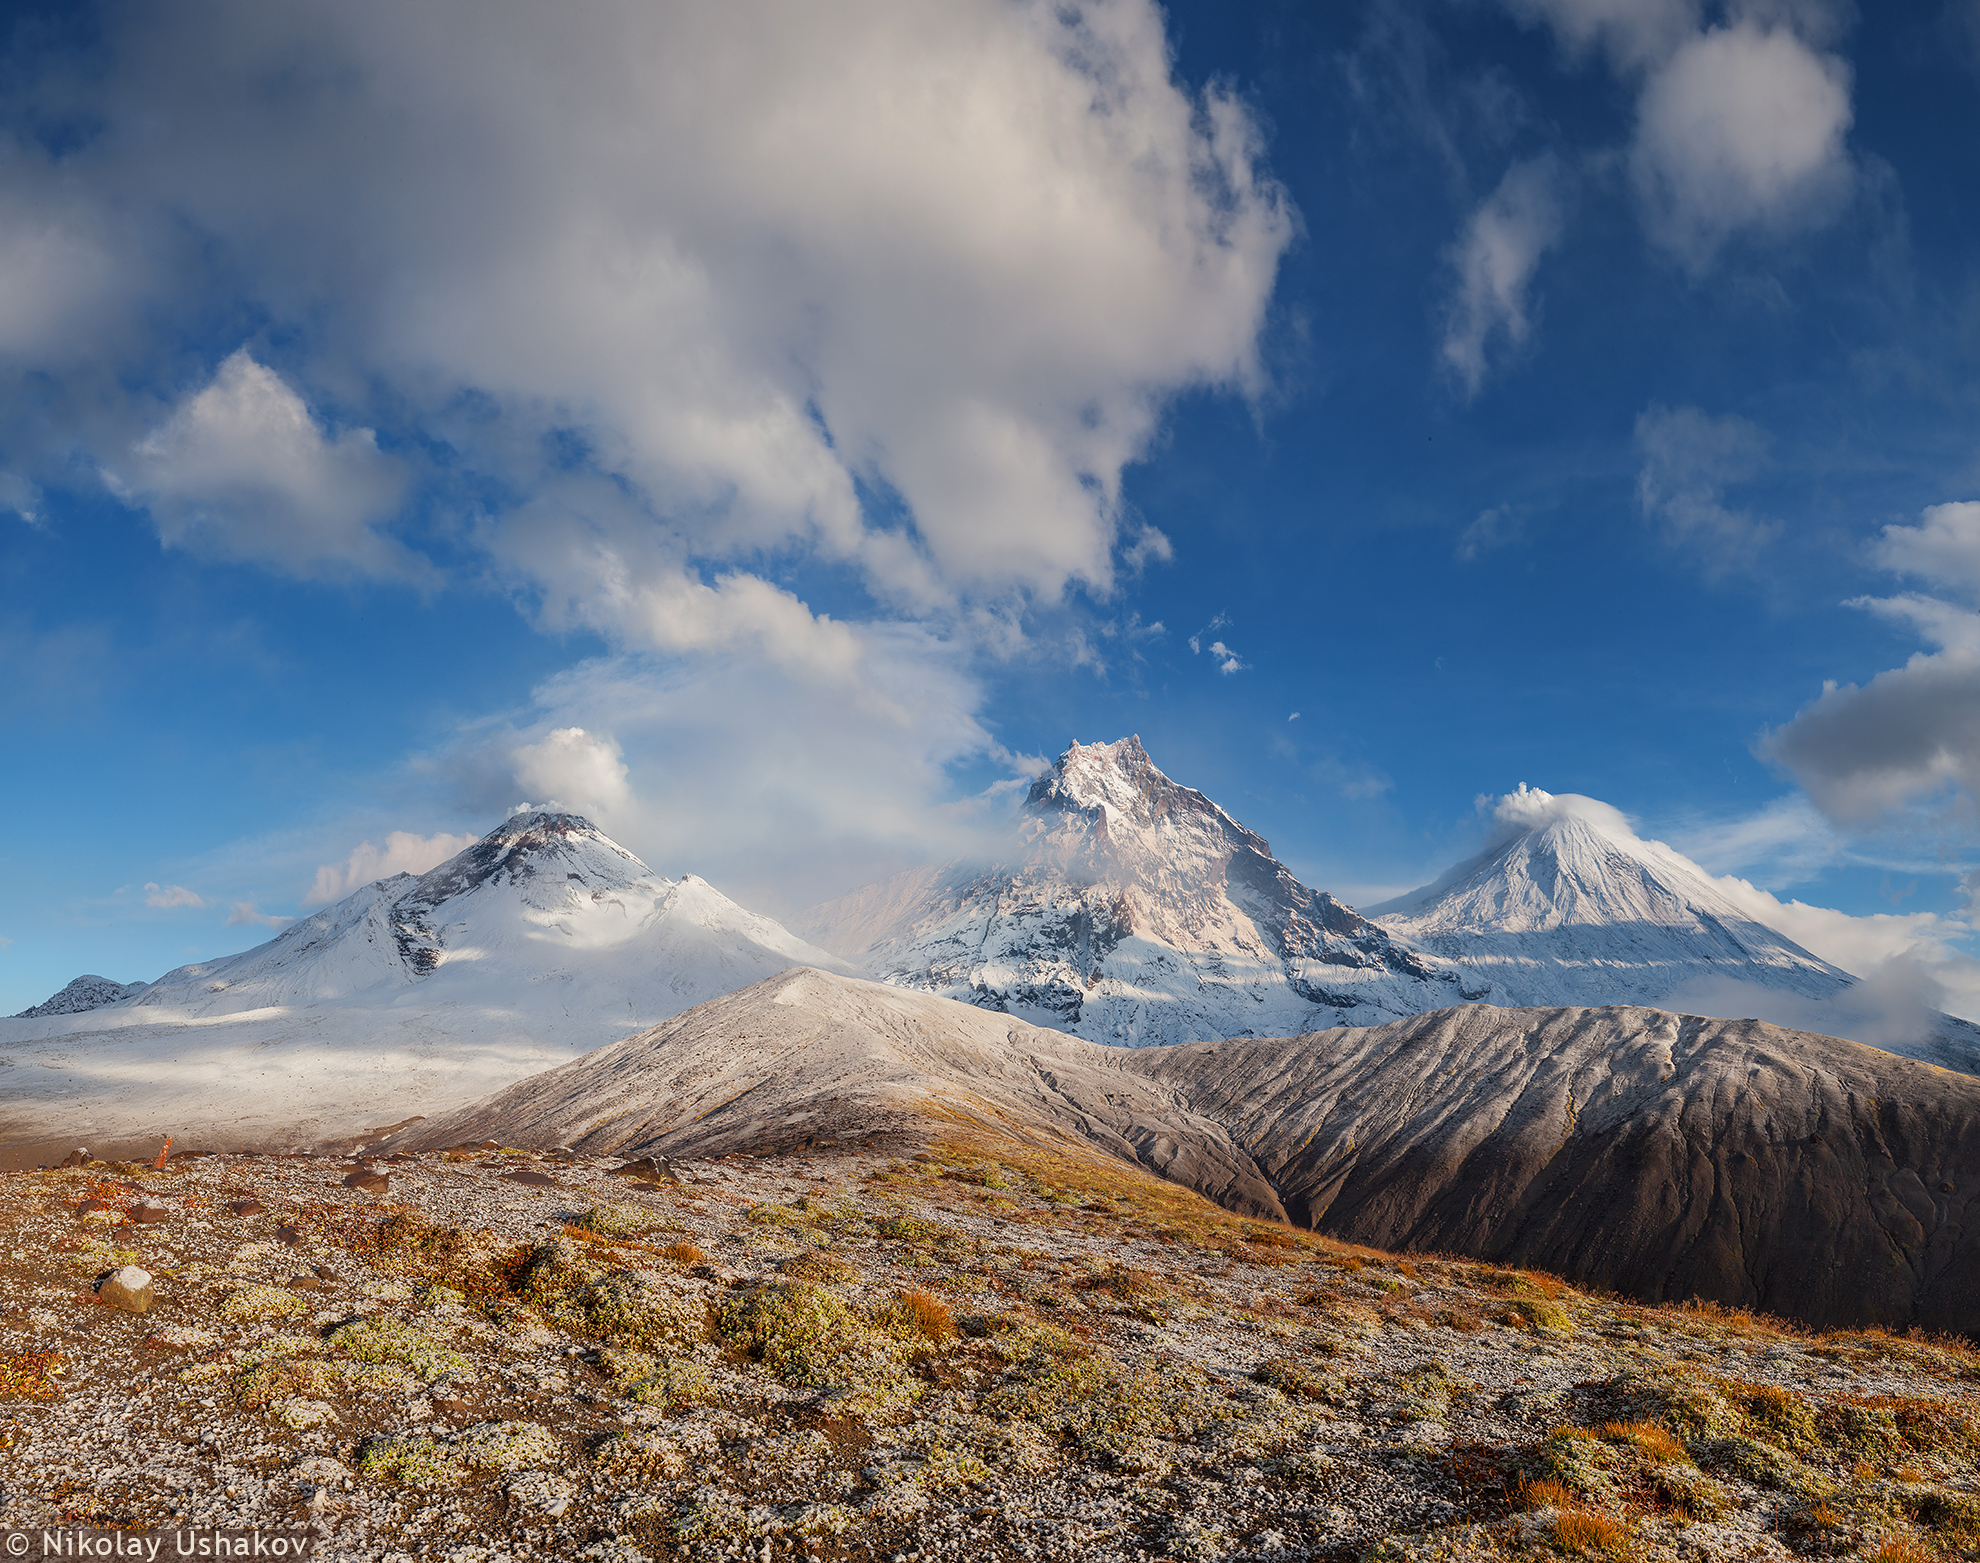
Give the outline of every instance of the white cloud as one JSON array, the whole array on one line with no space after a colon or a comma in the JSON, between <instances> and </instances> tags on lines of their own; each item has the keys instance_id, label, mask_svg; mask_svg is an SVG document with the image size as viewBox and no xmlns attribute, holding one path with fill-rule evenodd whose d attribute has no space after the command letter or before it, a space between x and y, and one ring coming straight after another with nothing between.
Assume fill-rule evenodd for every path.
<instances>
[{"instance_id":1,"label":"white cloud","mask_svg":"<svg viewBox=\"0 0 1980 1563\"><path fill-rule=\"evenodd\" d=\"M1875 561L1890 571L1922 577L1936 585L1961 591L1971 598L1980 598L1980 501L1959 501L1925 508L1920 527L1887 526L1872 550Z\"/></svg>"},{"instance_id":2,"label":"white cloud","mask_svg":"<svg viewBox=\"0 0 1980 1563\"><path fill-rule=\"evenodd\" d=\"M1493 845L1561 819L1577 818L1625 839L1636 839L1632 824L1621 811L1599 800L1579 794L1553 794L1520 782L1514 791L1500 796L1480 795L1474 800L1477 811L1489 815L1491 825L1490 840Z\"/></svg>"},{"instance_id":3,"label":"white cloud","mask_svg":"<svg viewBox=\"0 0 1980 1563\"><path fill-rule=\"evenodd\" d=\"M1211 643L1208 649L1213 658L1217 660L1221 674L1232 675L1245 669L1248 665L1241 658L1237 652L1220 640Z\"/></svg>"},{"instance_id":4,"label":"white cloud","mask_svg":"<svg viewBox=\"0 0 1980 1563\"><path fill-rule=\"evenodd\" d=\"M555 730L576 726L624 744L626 787L579 801L646 840L751 874L786 847L834 862L959 829L935 808L944 767L994 753L977 711L976 660L1034 654L1025 632L1073 586L1096 598L1172 549L1121 506L1122 469L1147 451L1168 401L1188 390L1259 391L1258 336L1297 219L1266 169L1259 128L1232 92L1180 83L1155 0L855 0L829 7L774 0L682 8L616 0L555 12L519 3L191 0L168 19L138 8L111 13L99 64L48 89L104 127L55 166L31 147L0 163L0 204L60 185L81 215L62 232L117 235L101 330L23 336L35 368L97 394L59 430L60 449L89 448L174 543L296 574L438 577L385 530L399 510L432 518L460 577L510 591L543 629L602 635L611 654L545 691L547 704L485 726L439 765L478 811L506 808ZM184 339L245 317L258 331L207 387L181 396ZM817 563L870 594L859 619L824 616L781 581ZM824 756L810 777L788 759L799 732ZM690 777L728 792L701 808L685 805ZM636 716L597 706L585 692L605 682ZM568 765L528 796L576 792ZM899 767L876 792L855 779L886 763ZM1070 634L1054 654L1093 658Z\"/></svg>"},{"instance_id":5,"label":"white cloud","mask_svg":"<svg viewBox=\"0 0 1980 1563\"><path fill-rule=\"evenodd\" d=\"M183 907L200 907L206 904L202 897L186 887L147 882L144 887L146 892L145 905L157 909L167 909Z\"/></svg>"},{"instance_id":6,"label":"white cloud","mask_svg":"<svg viewBox=\"0 0 1980 1563\"><path fill-rule=\"evenodd\" d=\"M604 2L571 16L520 5L250 4L208 0L163 21L133 15L100 93L104 113L147 125L145 137L102 137L118 161L73 170L164 205L213 239L254 304L283 320L335 322L343 378L384 384L403 413L467 440L459 456L531 491L544 476L538 437L561 429L687 556L720 561L795 544L856 565L880 593L915 607L962 593L1111 586L1117 567L1120 469L1147 445L1166 395L1183 386L1256 384L1255 336L1294 222L1277 187L1261 175L1257 128L1233 96L1178 88L1159 9L1146 0L907 3L666 7ZM863 515L854 484L864 479L899 495L910 522L878 527Z\"/></svg>"},{"instance_id":7,"label":"white cloud","mask_svg":"<svg viewBox=\"0 0 1980 1563\"><path fill-rule=\"evenodd\" d=\"M302 576L336 570L383 576L418 574L412 555L373 529L396 505L402 488L398 471L378 450L372 430L355 428L328 439L296 391L242 349L226 359L208 386L187 398L163 423L138 443L110 477L122 497L149 510L163 542L225 558L252 561Z\"/></svg>"},{"instance_id":8,"label":"white cloud","mask_svg":"<svg viewBox=\"0 0 1980 1563\"><path fill-rule=\"evenodd\" d=\"M254 901L235 901L226 922L227 926L260 926L272 929L279 929L295 919L289 917L262 913Z\"/></svg>"},{"instance_id":9,"label":"white cloud","mask_svg":"<svg viewBox=\"0 0 1980 1563\"><path fill-rule=\"evenodd\" d=\"M1787 27L1741 21L1688 38L1650 77L1640 99L1630 165L1650 235L1696 271L1706 268L1727 238L1744 229L1787 235L1819 224L1834 214L1854 180L1844 140L1852 121L1849 67L1837 55L1818 53Z\"/></svg>"},{"instance_id":10,"label":"white cloud","mask_svg":"<svg viewBox=\"0 0 1980 1563\"><path fill-rule=\"evenodd\" d=\"M340 900L363 886L401 873L422 874L473 845L479 838L471 834L437 833L428 837L400 830L385 835L383 848L367 840L352 850L344 864L319 864L303 905L316 906Z\"/></svg>"},{"instance_id":11,"label":"white cloud","mask_svg":"<svg viewBox=\"0 0 1980 1563\"><path fill-rule=\"evenodd\" d=\"M1558 159L1547 155L1513 165L1493 192L1472 215L1450 258L1458 276L1442 346L1443 361L1474 395L1482 384L1497 343L1510 353L1524 346L1531 332L1529 287L1542 255L1559 241L1563 225L1561 194L1562 174Z\"/></svg>"},{"instance_id":12,"label":"white cloud","mask_svg":"<svg viewBox=\"0 0 1980 1563\"><path fill-rule=\"evenodd\" d=\"M965 649L914 626L859 626L862 677L823 685L795 670L747 658L721 658L692 670L626 654L582 664L540 686L531 709L467 730L424 765L447 797L495 819L518 798L516 752L546 745L557 728L609 733L636 788L609 816L611 833L662 873L698 872L753 908L784 916L911 864L969 853L985 843L984 819L996 815L1009 788L989 787L980 799L950 802L950 768L964 761L992 766L1027 785L1044 762L1005 750L974 716L982 698Z\"/></svg>"},{"instance_id":13,"label":"white cloud","mask_svg":"<svg viewBox=\"0 0 1980 1563\"><path fill-rule=\"evenodd\" d=\"M1507 503L1482 510L1460 535L1454 551L1455 556L1460 563L1472 563L1487 554L1516 544L1524 539L1526 532L1524 516L1519 508Z\"/></svg>"},{"instance_id":14,"label":"white cloud","mask_svg":"<svg viewBox=\"0 0 1980 1563\"><path fill-rule=\"evenodd\" d=\"M1637 500L1643 514L1672 546L1682 549L1711 580L1753 565L1760 551L1780 532L1779 523L1727 505L1725 488L1754 476L1764 464L1768 440L1762 429L1745 419L1730 415L1714 419L1696 407L1651 407L1638 416L1634 438L1643 459L1637 482Z\"/></svg>"},{"instance_id":15,"label":"white cloud","mask_svg":"<svg viewBox=\"0 0 1980 1563\"><path fill-rule=\"evenodd\" d=\"M1616 69L1631 70L1666 58L1699 27L1700 7L1696 0L1506 0L1507 9L1517 18L1530 24L1543 22L1552 26L1565 52L1575 61L1596 48L1602 50Z\"/></svg>"},{"instance_id":16,"label":"white cloud","mask_svg":"<svg viewBox=\"0 0 1980 1563\"><path fill-rule=\"evenodd\" d=\"M547 805L593 816L598 823L609 823L624 811L631 798L627 768L619 744L607 735L591 733L579 726L554 729L536 742L516 746L509 755L514 781L525 793L542 797Z\"/></svg>"},{"instance_id":17,"label":"white cloud","mask_svg":"<svg viewBox=\"0 0 1980 1563\"><path fill-rule=\"evenodd\" d=\"M1782 932L1815 955L1861 978L1860 983L1833 1002L1851 1026L1849 1037L1874 1044L1915 1039L1928 1029L1928 1010L1940 1009L1969 1018L1980 1018L1980 961L1960 946L1974 931L1962 920L1928 912L1858 916L1777 897L1743 879L1727 876L1714 883L1755 919ZM1822 1020L1813 1007L1795 1008L1792 997L1775 994L1772 1011L1743 1010L1738 1012L1825 1031L1838 1025L1834 1014Z\"/></svg>"},{"instance_id":18,"label":"white cloud","mask_svg":"<svg viewBox=\"0 0 1980 1563\"><path fill-rule=\"evenodd\" d=\"M1917 528L1887 526L1873 546L1873 555L1884 567L1921 578L1965 603L1924 592L1857 598L1849 604L1906 625L1937 650L1916 652L1903 666L1881 672L1863 686L1826 681L1820 695L1788 722L1763 734L1757 752L1785 768L1827 815L1843 822L1863 823L1936 801L1970 811L1980 799L1980 615L1969 605L1980 596L1980 504L1968 501L1929 507Z\"/></svg>"}]
</instances>

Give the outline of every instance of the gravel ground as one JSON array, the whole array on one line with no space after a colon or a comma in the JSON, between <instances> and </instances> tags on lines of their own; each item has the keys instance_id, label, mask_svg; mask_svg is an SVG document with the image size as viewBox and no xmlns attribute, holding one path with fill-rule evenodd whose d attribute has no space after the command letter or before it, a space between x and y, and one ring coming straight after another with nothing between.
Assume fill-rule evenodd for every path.
<instances>
[{"instance_id":1,"label":"gravel ground","mask_svg":"<svg viewBox=\"0 0 1980 1563\"><path fill-rule=\"evenodd\" d=\"M742 1156L643 1170L483 1146L368 1163L297 1156L197 1156L0 1176L0 1526L309 1526L333 1559L716 1558L1000 1559L1863 1556L1894 1563L1980 1554L1980 1357L1954 1343L1856 1332L1817 1335L1742 1314L1591 1298L1545 1276L1452 1259L1385 1255L1230 1215L1176 1187L1083 1154L973 1141L902 1154ZM106 1305L94 1284L128 1265L152 1276L148 1312Z\"/></svg>"}]
</instances>

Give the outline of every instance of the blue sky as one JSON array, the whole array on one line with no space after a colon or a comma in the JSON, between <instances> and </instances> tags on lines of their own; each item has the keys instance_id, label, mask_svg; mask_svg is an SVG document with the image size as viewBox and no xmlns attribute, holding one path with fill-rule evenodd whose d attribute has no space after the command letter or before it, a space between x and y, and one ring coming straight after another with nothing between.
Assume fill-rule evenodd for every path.
<instances>
[{"instance_id":1,"label":"blue sky","mask_svg":"<svg viewBox=\"0 0 1980 1563\"><path fill-rule=\"evenodd\" d=\"M1963 1013L1980 1003L1966 924L1980 755L1980 202L1980 5L1523 0L1277 6L1009 4L590 8L568 27L524 8L199 4L11 11L0 201L0 686L12 818L0 870L0 1013L29 1005L82 970L129 980L241 946L373 873L423 867L524 800L582 807L665 873L694 871L777 916L982 838L1032 769L1066 744L1138 732L1163 768L1227 805L1309 881L1365 901L1430 878L1481 839L1478 799L1527 784L1602 798L1715 871L1802 906L1790 931L1857 971L1909 950Z\"/></svg>"}]
</instances>

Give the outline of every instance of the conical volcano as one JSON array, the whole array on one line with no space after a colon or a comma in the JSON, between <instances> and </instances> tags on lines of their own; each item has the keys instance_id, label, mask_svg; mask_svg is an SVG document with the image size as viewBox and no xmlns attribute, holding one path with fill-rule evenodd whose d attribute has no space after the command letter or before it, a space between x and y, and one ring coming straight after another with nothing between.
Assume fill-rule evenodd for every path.
<instances>
[{"instance_id":1,"label":"conical volcano","mask_svg":"<svg viewBox=\"0 0 1980 1563\"><path fill-rule=\"evenodd\" d=\"M1387 930L1427 951L1464 966L1473 982L1491 984L1491 1002L1518 1005L1656 1003L1703 979L1746 982L1815 999L1829 998L1852 983L1852 977L1750 916L1691 861L1661 843L1638 839L1618 812L1592 799L1553 795L1523 787L1500 804L1501 839L1427 888L1367 909Z\"/></svg>"}]
</instances>

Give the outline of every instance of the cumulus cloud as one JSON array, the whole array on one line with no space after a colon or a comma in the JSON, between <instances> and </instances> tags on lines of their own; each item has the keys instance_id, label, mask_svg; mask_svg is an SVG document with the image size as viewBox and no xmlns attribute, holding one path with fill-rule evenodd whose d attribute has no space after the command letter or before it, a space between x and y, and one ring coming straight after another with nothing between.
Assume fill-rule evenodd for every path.
<instances>
[{"instance_id":1,"label":"cumulus cloud","mask_svg":"<svg viewBox=\"0 0 1980 1563\"><path fill-rule=\"evenodd\" d=\"M279 929L295 919L261 912L254 901L235 901L226 922L227 926L259 926L271 929Z\"/></svg>"},{"instance_id":2,"label":"cumulus cloud","mask_svg":"<svg viewBox=\"0 0 1980 1563\"><path fill-rule=\"evenodd\" d=\"M340 900L363 886L401 873L422 874L473 845L480 838L471 834L437 833L428 837L400 830L386 834L382 848L367 840L353 849L344 863L319 865L303 904L310 907Z\"/></svg>"},{"instance_id":3,"label":"cumulus cloud","mask_svg":"<svg viewBox=\"0 0 1980 1563\"><path fill-rule=\"evenodd\" d=\"M1821 694L1787 723L1763 733L1755 750L1787 771L1830 818L1858 825L1936 800L1970 811L1980 799L1980 612L1980 503L1965 501L1929 507L1917 527L1887 526L1871 549L1874 558L1888 569L1920 578L1937 590L1853 599L1850 604L1904 624L1937 650L1916 652L1903 666L1881 672L1863 686L1825 681Z\"/></svg>"},{"instance_id":4,"label":"cumulus cloud","mask_svg":"<svg viewBox=\"0 0 1980 1563\"><path fill-rule=\"evenodd\" d=\"M1474 802L1479 812L1489 817L1491 846L1563 819L1579 818L1605 831L1633 841L1637 837L1625 813L1599 800L1579 794L1553 794L1521 782L1514 791L1496 797L1480 794Z\"/></svg>"},{"instance_id":5,"label":"cumulus cloud","mask_svg":"<svg viewBox=\"0 0 1980 1563\"><path fill-rule=\"evenodd\" d=\"M1531 333L1529 289L1542 255L1559 241L1563 229L1562 170L1556 157L1546 155L1514 165L1470 218L1450 257L1458 278L1441 347L1443 362L1474 396L1484 380L1491 356L1520 349Z\"/></svg>"},{"instance_id":6,"label":"cumulus cloud","mask_svg":"<svg viewBox=\"0 0 1980 1563\"><path fill-rule=\"evenodd\" d=\"M1550 27L1571 64L1599 52L1614 72L1636 89L1636 121L1626 159L1644 228L1651 240L1696 274L1708 269L1728 240L1743 234L1781 239L1819 227L1839 214L1857 181L1846 141L1853 120L1851 67L1826 47L1841 30L1844 8L1824 0L1727 0L1711 26L1700 0L1503 0L1507 10L1522 22Z\"/></svg>"},{"instance_id":7,"label":"cumulus cloud","mask_svg":"<svg viewBox=\"0 0 1980 1563\"><path fill-rule=\"evenodd\" d=\"M1875 561L1890 571L1916 576L1967 595L1970 600L1980 600L1980 501L1961 501L1925 508L1919 527L1887 526L1872 549Z\"/></svg>"},{"instance_id":8,"label":"cumulus cloud","mask_svg":"<svg viewBox=\"0 0 1980 1563\"><path fill-rule=\"evenodd\" d=\"M542 683L529 707L468 728L422 763L443 795L496 819L519 797L518 751L584 753L581 741L550 742L559 729L612 734L602 765L609 785L613 753L638 785L610 812L610 833L663 874L698 873L753 908L784 916L915 863L972 853L984 847L1012 789L993 779L978 796L952 801L951 775L959 764L1026 786L1045 764L1006 749L975 715L983 699L967 649L920 626L860 625L862 675L846 683L821 684L790 668L741 657L720 658L694 669L629 654L594 659ZM522 793L540 800L550 788L541 784Z\"/></svg>"},{"instance_id":9,"label":"cumulus cloud","mask_svg":"<svg viewBox=\"0 0 1980 1563\"><path fill-rule=\"evenodd\" d=\"M206 904L202 897L186 887L175 885L162 885L148 881L144 887L146 892L145 905L157 909L167 909L183 907L200 907Z\"/></svg>"},{"instance_id":10,"label":"cumulus cloud","mask_svg":"<svg viewBox=\"0 0 1980 1563\"><path fill-rule=\"evenodd\" d=\"M688 557L722 561L795 544L853 564L883 596L918 607L967 593L1111 586L1118 566L1120 470L1147 445L1166 397L1180 387L1256 385L1255 335L1294 223L1244 106L1219 88L1195 95L1175 83L1161 12L1148 0L1098 0L1082 6L978 0L931 8L884 0L822 8L769 0L703 9L608 3L558 17L526 5L301 4L272 11L238 0L203 0L171 22L128 12L99 92L101 112L144 136L106 135L67 171L141 205L149 199L208 237L249 300L281 321L336 327L337 354L314 365L325 378L384 387L397 416L457 441L456 458L529 493L576 449ZM901 512L878 525L862 511L862 482L898 496Z\"/></svg>"},{"instance_id":11,"label":"cumulus cloud","mask_svg":"<svg viewBox=\"0 0 1980 1563\"><path fill-rule=\"evenodd\" d=\"M600 822L609 822L624 809L630 798L629 773L620 745L608 735L590 733L580 726L554 729L537 741L516 746L509 755L514 781L524 792L544 798L546 805L597 817Z\"/></svg>"},{"instance_id":12,"label":"cumulus cloud","mask_svg":"<svg viewBox=\"0 0 1980 1563\"><path fill-rule=\"evenodd\" d=\"M226 359L211 382L180 404L166 420L136 445L110 478L122 497L149 510L163 542L230 559L251 561L303 576L332 570L389 577L419 573L411 554L374 529L396 506L403 486L396 466L379 452L371 429L353 429L327 437L297 392L243 349Z\"/></svg>"},{"instance_id":13,"label":"cumulus cloud","mask_svg":"<svg viewBox=\"0 0 1980 1563\"><path fill-rule=\"evenodd\" d=\"M1713 418L1696 407L1650 407L1638 416L1634 438L1642 459L1637 482L1637 502L1643 515L1671 545L1682 549L1711 580L1752 566L1760 551L1780 532L1779 523L1727 505L1725 489L1756 475L1766 461L1767 437L1757 425L1735 415Z\"/></svg>"},{"instance_id":14,"label":"cumulus cloud","mask_svg":"<svg viewBox=\"0 0 1980 1563\"><path fill-rule=\"evenodd\" d=\"M1849 67L1839 57L1814 50L1790 28L1742 21L1688 38L1650 77L1640 99L1630 165L1650 234L1695 271L1708 265L1726 239L1743 228L1784 235L1817 225L1837 211L1854 178L1844 141L1852 121Z\"/></svg>"}]
</instances>

